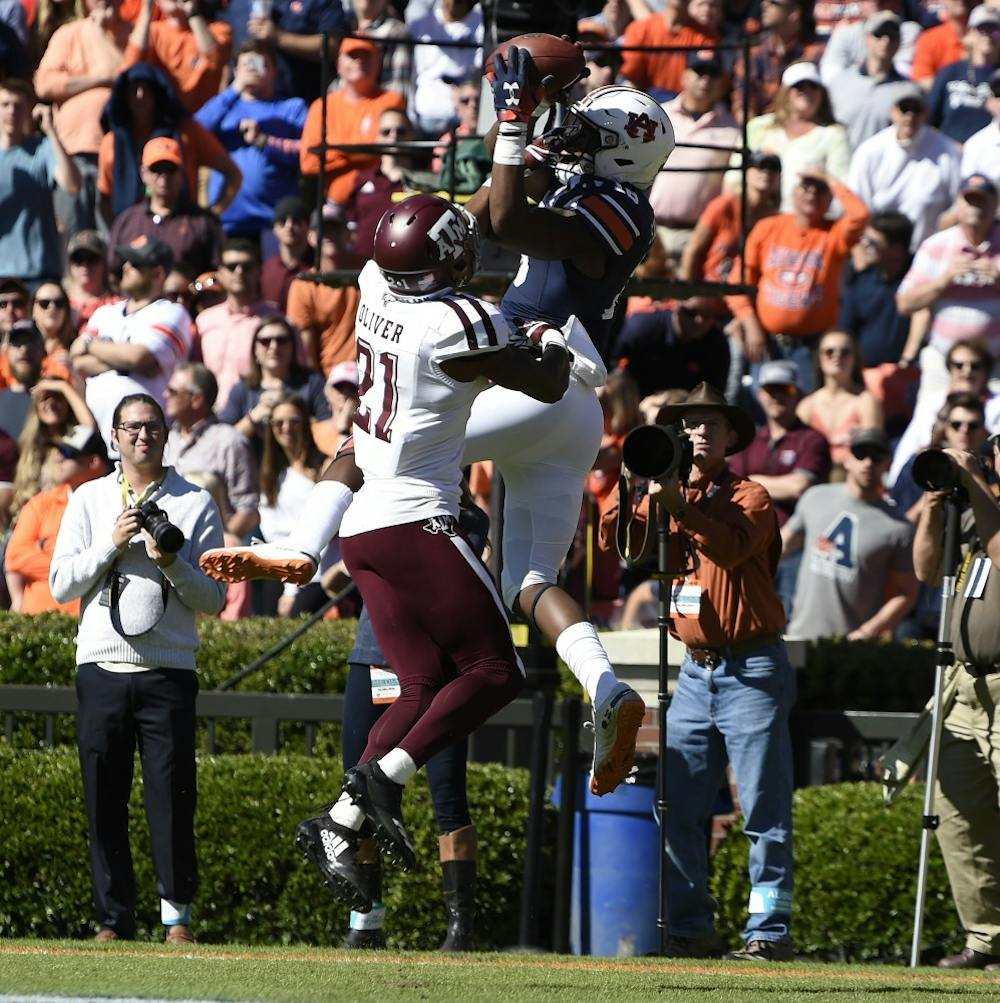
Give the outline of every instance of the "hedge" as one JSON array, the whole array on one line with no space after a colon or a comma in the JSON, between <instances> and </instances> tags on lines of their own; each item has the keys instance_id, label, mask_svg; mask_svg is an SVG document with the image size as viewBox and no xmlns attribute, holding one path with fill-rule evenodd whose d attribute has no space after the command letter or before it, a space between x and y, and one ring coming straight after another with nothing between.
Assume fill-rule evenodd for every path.
<instances>
[{"instance_id":1,"label":"hedge","mask_svg":"<svg viewBox=\"0 0 1000 1003\"><path fill-rule=\"evenodd\" d=\"M339 794L341 775L339 764L301 756L238 756L201 757L199 761L199 804L197 818L201 889L196 899L194 921L199 939L206 942L338 944L348 924L348 910L334 899L313 868L293 846L297 821L316 813ZM0 937L85 938L94 931L86 825L77 756L69 750L15 752L0 746L0 817L6 821L0 847ZM507 947L517 941L528 783L527 772L491 765L469 764L468 788L481 845L479 941L484 949ZM421 774L408 789L404 809L422 864L416 873L389 872L386 888L389 941L398 948L436 948L443 937L446 917L440 890L436 826L428 790ZM154 876L148 850L148 829L142 806L141 778L139 769L130 808L130 826L139 893L138 936L162 937ZM548 893L539 906L548 910Z\"/></svg>"},{"instance_id":2,"label":"hedge","mask_svg":"<svg viewBox=\"0 0 1000 1003\"><path fill-rule=\"evenodd\" d=\"M348 916L292 845L295 823L335 796L341 772L333 763L305 757L218 756L201 758L198 821L201 886L194 913L198 937L206 942L338 944ZM848 784L804 789L795 794L796 875L794 933L798 954L829 960L900 960L908 954L919 840L920 789L916 787L891 809L883 809L876 784ZM93 932L86 831L77 759L71 751L23 752L0 748L0 818L8 820L0 846L0 936L84 938ZM517 942L528 790L527 773L494 765L469 764L469 796L480 839L479 941L482 949L500 949ZM386 897L390 943L402 949L435 948L443 935L445 916L440 894L435 825L428 792L421 774L407 792L405 808L422 867L412 874L390 871ZM746 875L747 842L738 830L731 831L714 858L711 888L719 903L719 930L733 945L739 943L749 891ZM140 898L140 937L159 936L155 882L148 856L148 832L142 811L141 782L137 779L130 814ZM931 860L924 940L939 952L961 944L940 857L935 850ZM545 891L539 904L542 931L552 930L554 809L547 810ZM628 853L628 847L608 847L608 852ZM635 891L655 896L655 888Z\"/></svg>"}]
</instances>

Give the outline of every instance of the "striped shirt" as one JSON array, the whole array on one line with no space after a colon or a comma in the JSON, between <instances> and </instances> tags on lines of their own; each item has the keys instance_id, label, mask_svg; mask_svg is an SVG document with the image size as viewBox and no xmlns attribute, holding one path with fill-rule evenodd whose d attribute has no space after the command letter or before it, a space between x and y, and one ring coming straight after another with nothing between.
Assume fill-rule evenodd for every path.
<instances>
[{"instance_id":1,"label":"striped shirt","mask_svg":"<svg viewBox=\"0 0 1000 1003\"><path fill-rule=\"evenodd\" d=\"M496 307L469 296L447 291L420 298L401 298L392 294L376 264L368 261L359 278L361 297L355 329L360 379L360 405L354 419L355 458L366 480L343 521L341 537L445 515L458 516L465 430L475 397L490 385L484 378L465 383L451 380L439 366L445 360L494 352L507 346L509 326Z\"/></svg>"},{"instance_id":2,"label":"striped shirt","mask_svg":"<svg viewBox=\"0 0 1000 1003\"><path fill-rule=\"evenodd\" d=\"M930 343L944 354L956 343L976 337L986 338L995 357L1000 351L1000 286L977 272L961 273L931 307L932 314ZM953 259L962 254L971 255L978 259L988 258L1000 269L1000 223L993 230L988 239L974 247L958 225L929 236L919 247L909 270L900 285L899 293L904 293L937 279L945 273Z\"/></svg>"}]
</instances>

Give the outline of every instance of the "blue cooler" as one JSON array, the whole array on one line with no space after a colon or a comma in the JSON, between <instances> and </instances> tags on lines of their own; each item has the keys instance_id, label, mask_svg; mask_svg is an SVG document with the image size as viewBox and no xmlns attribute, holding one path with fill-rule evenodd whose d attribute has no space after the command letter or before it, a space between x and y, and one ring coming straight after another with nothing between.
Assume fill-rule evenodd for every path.
<instances>
[{"instance_id":1,"label":"blue cooler","mask_svg":"<svg viewBox=\"0 0 1000 1003\"><path fill-rule=\"evenodd\" d=\"M641 956L659 951L659 932L657 928L658 862L658 828L654 817L655 791L653 787L637 784L622 784L613 793L600 797L590 794L588 774L582 773L578 776L577 805L574 821L574 841L570 931L571 950L576 954L606 956ZM553 794L553 804L559 807L561 782L558 777Z\"/></svg>"}]
</instances>

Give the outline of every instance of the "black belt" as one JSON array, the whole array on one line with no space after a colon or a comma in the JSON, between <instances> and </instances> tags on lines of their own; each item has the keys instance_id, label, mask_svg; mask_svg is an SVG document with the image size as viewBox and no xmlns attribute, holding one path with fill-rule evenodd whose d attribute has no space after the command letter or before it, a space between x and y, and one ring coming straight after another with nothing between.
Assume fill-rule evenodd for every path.
<instances>
[{"instance_id":1,"label":"black belt","mask_svg":"<svg viewBox=\"0 0 1000 1003\"><path fill-rule=\"evenodd\" d=\"M704 667L715 667L723 661L735 656L743 654L756 648L777 644L781 639L781 635L775 632L767 632L735 643L731 645L712 648L702 647L694 648L688 647L687 652L690 658L697 664Z\"/></svg>"}]
</instances>

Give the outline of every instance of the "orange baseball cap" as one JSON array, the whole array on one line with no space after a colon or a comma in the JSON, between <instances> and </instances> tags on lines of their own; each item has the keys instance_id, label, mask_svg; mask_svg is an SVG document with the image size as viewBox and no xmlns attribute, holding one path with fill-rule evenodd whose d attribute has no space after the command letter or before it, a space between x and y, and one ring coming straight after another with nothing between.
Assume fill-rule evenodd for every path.
<instances>
[{"instance_id":1,"label":"orange baseball cap","mask_svg":"<svg viewBox=\"0 0 1000 1003\"><path fill-rule=\"evenodd\" d=\"M351 37L346 37L341 40L339 52L342 54L348 54L352 52L366 52L373 55L378 55L380 51L380 47L374 42L365 38Z\"/></svg>"},{"instance_id":2,"label":"orange baseball cap","mask_svg":"<svg viewBox=\"0 0 1000 1003\"><path fill-rule=\"evenodd\" d=\"M171 137L161 136L149 140L144 146L142 154L142 167L149 167L156 163L167 162L173 163L179 167L183 165L183 161L180 144Z\"/></svg>"}]
</instances>

